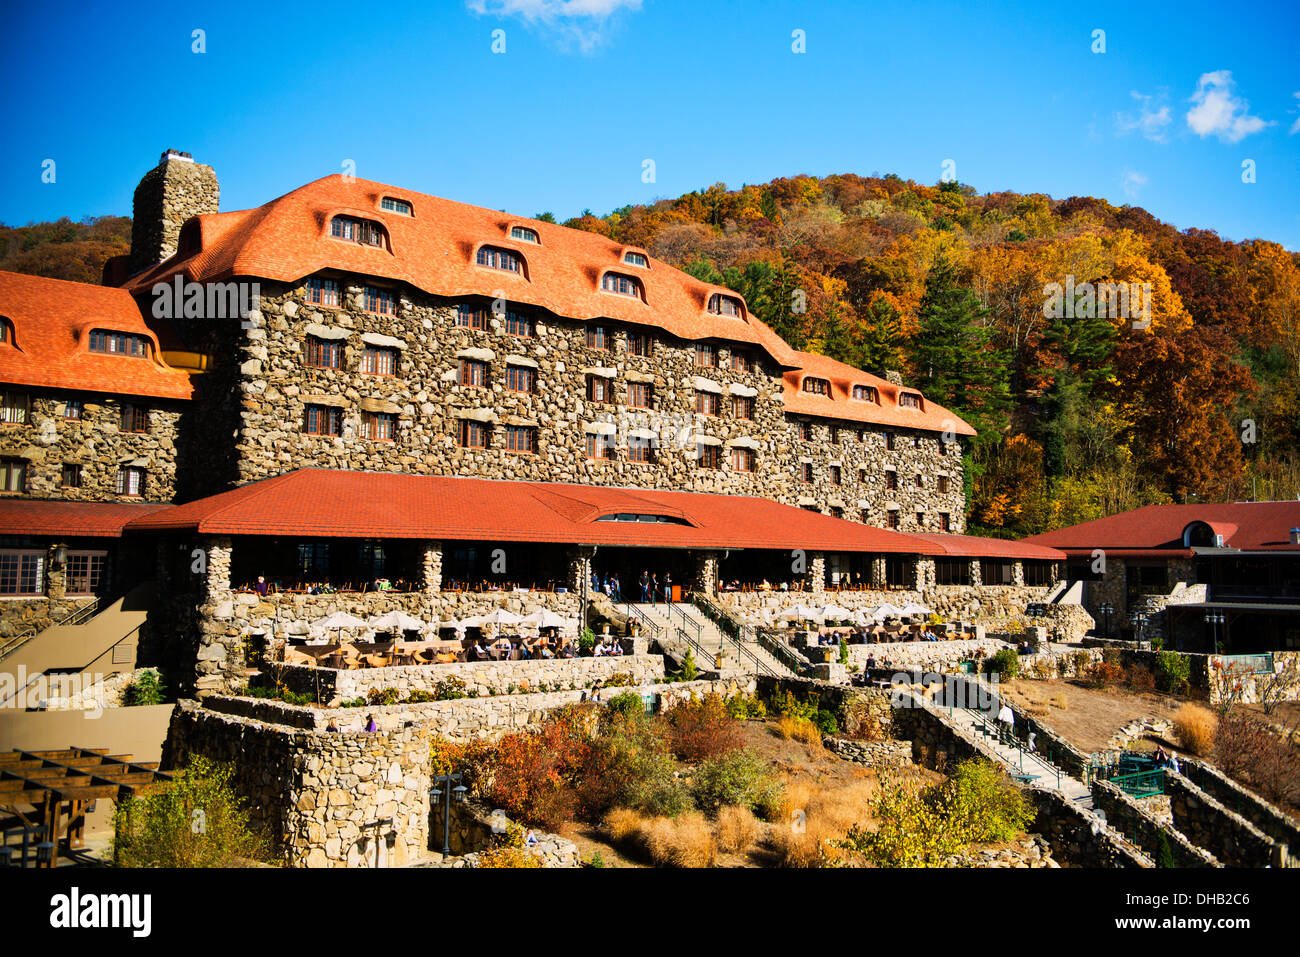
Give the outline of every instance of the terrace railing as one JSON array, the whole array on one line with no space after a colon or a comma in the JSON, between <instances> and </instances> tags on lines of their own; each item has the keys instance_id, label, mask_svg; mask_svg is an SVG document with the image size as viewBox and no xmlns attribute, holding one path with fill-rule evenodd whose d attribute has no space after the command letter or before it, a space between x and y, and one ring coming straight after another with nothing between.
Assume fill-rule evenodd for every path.
<instances>
[{"instance_id":1,"label":"terrace railing","mask_svg":"<svg viewBox=\"0 0 1300 957\"><path fill-rule=\"evenodd\" d=\"M75 625L84 623L96 614L103 600L101 597L95 597L92 601L78 608L68 615L40 628L32 626L4 640L0 645L0 661L1 661L47 629L63 625Z\"/></svg>"}]
</instances>

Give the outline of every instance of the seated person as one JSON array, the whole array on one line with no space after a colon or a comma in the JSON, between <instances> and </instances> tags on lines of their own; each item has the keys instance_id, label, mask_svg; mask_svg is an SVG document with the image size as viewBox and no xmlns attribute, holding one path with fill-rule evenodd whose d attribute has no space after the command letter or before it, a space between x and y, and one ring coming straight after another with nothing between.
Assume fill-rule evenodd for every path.
<instances>
[{"instance_id":1,"label":"seated person","mask_svg":"<svg viewBox=\"0 0 1300 957\"><path fill-rule=\"evenodd\" d=\"M482 638L480 636L475 642L472 648L473 660L480 661L484 661L489 660L490 655L486 647L484 647Z\"/></svg>"},{"instance_id":2,"label":"seated person","mask_svg":"<svg viewBox=\"0 0 1300 957\"><path fill-rule=\"evenodd\" d=\"M555 653L549 645L543 645L540 651L540 657L547 660L555 658Z\"/></svg>"},{"instance_id":3,"label":"seated person","mask_svg":"<svg viewBox=\"0 0 1300 957\"><path fill-rule=\"evenodd\" d=\"M572 641L565 641L561 649L560 656L561 658L570 659L574 657L574 647Z\"/></svg>"},{"instance_id":4,"label":"seated person","mask_svg":"<svg viewBox=\"0 0 1300 957\"><path fill-rule=\"evenodd\" d=\"M528 642L527 639L521 639L517 645L518 653L518 658L521 660L527 660L533 657L532 651Z\"/></svg>"},{"instance_id":5,"label":"seated person","mask_svg":"<svg viewBox=\"0 0 1300 957\"><path fill-rule=\"evenodd\" d=\"M607 654L613 656L618 656L624 653L621 643L616 640L611 640L608 649Z\"/></svg>"}]
</instances>

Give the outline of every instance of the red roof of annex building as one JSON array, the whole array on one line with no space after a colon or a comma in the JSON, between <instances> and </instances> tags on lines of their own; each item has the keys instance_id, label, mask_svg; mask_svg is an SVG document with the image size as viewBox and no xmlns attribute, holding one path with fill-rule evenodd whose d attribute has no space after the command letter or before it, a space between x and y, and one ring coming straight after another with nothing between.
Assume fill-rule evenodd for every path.
<instances>
[{"instance_id":1,"label":"red roof of annex building","mask_svg":"<svg viewBox=\"0 0 1300 957\"><path fill-rule=\"evenodd\" d=\"M956 558L974 558L993 557L1011 559L1059 561L1064 557L1061 550L1025 541L1004 540L956 534L909 533L910 537L917 538L938 546L941 555Z\"/></svg>"},{"instance_id":2,"label":"red roof of annex building","mask_svg":"<svg viewBox=\"0 0 1300 957\"><path fill-rule=\"evenodd\" d=\"M915 536L888 531L755 497L561 484L304 468L130 521L128 531L257 536L352 537L479 541L504 541L707 549L791 549L944 555L943 536ZM990 557L1019 555L1026 547L1018 543L956 536L969 542L986 541ZM628 521L600 520L614 515L665 516L669 521ZM1034 556L1059 560L1065 556L1049 549L1034 549Z\"/></svg>"},{"instance_id":3,"label":"red roof of annex building","mask_svg":"<svg viewBox=\"0 0 1300 957\"><path fill-rule=\"evenodd\" d=\"M12 536L67 537L120 537L124 526L133 520L173 506L160 504L72 502L29 499L0 499L0 534Z\"/></svg>"},{"instance_id":4,"label":"red roof of annex building","mask_svg":"<svg viewBox=\"0 0 1300 957\"><path fill-rule=\"evenodd\" d=\"M0 382L19 386L53 388L90 392L189 400L193 394L190 376L161 362L159 340L145 323L135 300L127 290L0 271L0 316L12 322L12 340L0 344ZM150 356L144 357L89 352L89 333L96 328L146 337L151 342Z\"/></svg>"},{"instance_id":5,"label":"red roof of annex building","mask_svg":"<svg viewBox=\"0 0 1300 957\"><path fill-rule=\"evenodd\" d=\"M1022 541L1053 547L1071 554L1090 554L1093 549L1102 549L1111 557L1192 557L1194 548L1212 548L1213 536L1222 535L1224 548L1244 551L1287 552L1300 553L1300 546L1290 543L1290 529L1300 527L1300 501L1153 505L1029 537Z\"/></svg>"},{"instance_id":6,"label":"red roof of annex building","mask_svg":"<svg viewBox=\"0 0 1300 957\"><path fill-rule=\"evenodd\" d=\"M709 312L709 299L716 293L744 302L735 291L706 283L645 253L597 234L337 174L310 183L254 209L196 216L186 230L197 230L197 245L129 279L126 287L138 295L182 272L192 282L217 282L243 276L295 283L328 268L403 282L436 296L486 296L539 307L575 320L607 319L661 328L680 339L747 343L767 351L781 367L816 369L836 385L829 397L809 396L785 383L789 411L971 436L975 431L951 412L927 401L923 410L899 409L896 386L839 362L793 349L744 306L739 317ZM380 222L389 237L386 248L332 238L331 220L340 215ZM517 273L476 264L476 253L485 244L520 255L524 267ZM603 291L602 276L611 271L638 279L645 297ZM876 386L880 399L878 406L848 399L852 383ZM410 203L411 216L380 208L385 197ZM514 239L510 232L517 226L533 231L538 243ZM645 255L648 267L633 266L623 260L628 251Z\"/></svg>"}]
</instances>

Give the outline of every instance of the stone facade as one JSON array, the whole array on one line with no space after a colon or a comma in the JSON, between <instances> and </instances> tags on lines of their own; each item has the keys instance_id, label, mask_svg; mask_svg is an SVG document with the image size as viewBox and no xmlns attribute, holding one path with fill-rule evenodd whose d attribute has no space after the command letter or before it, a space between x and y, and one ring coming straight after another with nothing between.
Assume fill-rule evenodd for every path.
<instances>
[{"instance_id":1,"label":"stone facade","mask_svg":"<svg viewBox=\"0 0 1300 957\"><path fill-rule=\"evenodd\" d=\"M162 154L159 165L145 174L134 192L130 270L133 274L163 261L178 252L181 227L192 216L217 213L219 204L219 184L213 168L195 162L185 154L169 150Z\"/></svg>"}]
</instances>

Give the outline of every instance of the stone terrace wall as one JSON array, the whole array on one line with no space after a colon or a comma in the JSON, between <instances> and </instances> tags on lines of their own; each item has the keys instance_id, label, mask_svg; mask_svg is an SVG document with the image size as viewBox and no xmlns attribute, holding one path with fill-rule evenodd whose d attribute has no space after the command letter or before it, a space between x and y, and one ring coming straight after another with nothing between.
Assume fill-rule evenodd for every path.
<instances>
[{"instance_id":1,"label":"stone terrace wall","mask_svg":"<svg viewBox=\"0 0 1300 957\"><path fill-rule=\"evenodd\" d=\"M848 646L849 665L864 668L869 657L874 657L879 665L888 658L892 666L920 667L932 670L942 666L952 666L971 659L977 649L983 649L986 657L1007 646L1005 642L990 638L933 642L885 642L874 644L852 644Z\"/></svg>"},{"instance_id":2,"label":"stone terrace wall","mask_svg":"<svg viewBox=\"0 0 1300 957\"><path fill-rule=\"evenodd\" d=\"M819 593L799 592L723 592L719 597L725 603L737 609L743 619L752 624L762 624L758 612L765 607L775 614L797 604L833 603L851 610L874 608L886 602L898 606L908 602L922 603L946 620L963 620L1013 622L1015 627L1025 627L1033 622L1024 614L1028 604L1044 602L1052 586L1006 585L930 585L923 589L846 591Z\"/></svg>"},{"instance_id":3,"label":"stone terrace wall","mask_svg":"<svg viewBox=\"0 0 1300 957\"><path fill-rule=\"evenodd\" d=\"M164 768L183 766L188 754L202 754L214 760L234 763L237 790L249 799L254 825L263 829L279 856L291 866L324 867L373 867L378 853L379 865L401 866L425 856L428 847L430 730L415 726L369 733L322 734L269 725L261 721L200 708L193 702L181 702L174 713L164 752ZM376 830L365 825L390 817L393 823Z\"/></svg>"},{"instance_id":4,"label":"stone terrace wall","mask_svg":"<svg viewBox=\"0 0 1300 957\"><path fill-rule=\"evenodd\" d=\"M586 692L575 690L549 693L505 695L493 697L358 708L318 708L289 705L278 701L213 695L204 699L204 705L215 711L306 730L323 731L332 719L343 731L362 727L368 714L373 716L380 730L394 730L410 725L430 728L437 735L451 741L493 740L509 732L536 729L550 712L561 706L580 702ZM606 690L603 701L625 691L655 695L660 708L670 707L681 700L717 693L726 696L754 691L754 680L737 678L718 681L672 682Z\"/></svg>"},{"instance_id":5,"label":"stone terrace wall","mask_svg":"<svg viewBox=\"0 0 1300 957\"><path fill-rule=\"evenodd\" d=\"M1257 795L1233 781L1215 767L1193 759L1187 758L1180 761L1181 775L1209 795L1246 819L1275 841L1288 845L1293 855L1300 851L1300 825L1277 808Z\"/></svg>"},{"instance_id":6,"label":"stone terrace wall","mask_svg":"<svg viewBox=\"0 0 1300 957\"><path fill-rule=\"evenodd\" d=\"M1288 847L1274 841L1243 817L1231 810L1180 775L1168 774L1166 778L1174 826L1193 842L1209 851L1227 866L1252 867L1290 867Z\"/></svg>"},{"instance_id":7,"label":"stone terrace wall","mask_svg":"<svg viewBox=\"0 0 1300 957\"><path fill-rule=\"evenodd\" d=\"M1078 806L1057 791L1039 787L1027 787L1026 794L1035 804L1037 815L1031 830L1044 836L1050 844L1055 858L1068 866L1095 868L1152 868L1155 862L1127 843L1123 836L1097 815Z\"/></svg>"},{"instance_id":8,"label":"stone terrace wall","mask_svg":"<svg viewBox=\"0 0 1300 957\"><path fill-rule=\"evenodd\" d=\"M891 732L894 714L889 692L870 688L858 688L842 684L806 678L759 675L754 679L755 689L766 698L775 693L788 692L800 701L807 701L815 696L820 707L835 713L846 734L873 737L888 737Z\"/></svg>"},{"instance_id":9,"label":"stone terrace wall","mask_svg":"<svg viewBox=\"0 0 1300 957\"><path fill-rule=\"evenodd\" d=\"M365 697L370 690L393 688L405 694L417 690L432 692L440 683L453 676L465 682L465 691L486 697L511 693L511 686L520 691L545 685L555 690L580 690L596 680L603 680L620 673L630 676L633 685L662 682L664 677L663 657L658 655L630 655L617 657L588 657L569 659L457 663L340 670L298 664L276 666L277 675L290 689L300 693L316 691L321 702L336 707L341 701Z\"/></svg>"},{"instance_id":10,"label":"stone terrace wall","mask_svg":"<svg viewBox=\"0 0 1300 957\"><path fill-rule=\"evenodd\" d=\"M1205 850L1193 844L1180 832L1163 824L1147 812L1139 802L1130 797L1117 787L1105 781L1094 781L1091 786L1094 808L1102 812L1108 822L1155 860L1158 860L1159 835L1163 834L1173 858L1174 866L1194 868L1220 866L1217 860Z\"/></svg>"}]
</instances>

